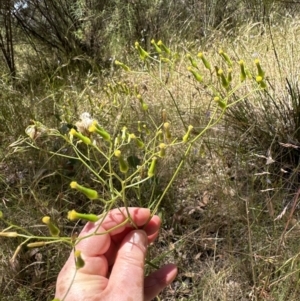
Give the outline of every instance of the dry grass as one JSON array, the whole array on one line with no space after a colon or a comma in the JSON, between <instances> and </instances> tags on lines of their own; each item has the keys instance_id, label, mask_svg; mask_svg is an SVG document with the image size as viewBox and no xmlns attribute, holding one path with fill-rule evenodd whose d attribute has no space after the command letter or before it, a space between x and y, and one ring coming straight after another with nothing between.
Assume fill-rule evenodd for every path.
<instances>
[{"instance_id":1,"label":"dry grass","mask_svg":"<svg viewBox=\"0 0 300 301\"><path fill-rule=\"evenodd\" d=\"M236 133L224 123L208 131L201 141L195 143L180 175L169 190L160 207L159 212L163 218L163 226L160 237L154 247L150 249L149 258L159 265L165 262L176 262L180 272L174 283L161 294L160 300L203 300L208 301L285 300L298 301L299 252L297 242L300 234L296 210L289 219L289 207L283 218L273 221L283 210L282 199L293 199L293 191L287 192L279 182L268 185L266 178L256 175L266 170L264 160L254 155L266 155L267 146L264 153L256 153L243 144L248 133ZM136 129L137 121L145 118L137 99L131 95L107 95L103 88L108 82L116 86L120 79L132 88L136 83L148 107L153 123L148 124L149 128L161 122L161 110L165 109L171 122L175 137L181 137L185 131L184 126L192 124L197 132L204 128L208 121L212 96L211 90L197 84L186 69L189 63L182 55L174 70L163 65L161 70L155 70L156 75L165 85L158 80L144 73L115 73L103 82L91 77L75 91L70 84L77 81L73 78L62 87L54 81L49 84L49 89L36 105L34 116L37 120L41 115L44 122L54 127L59 124L55 118L41 112L45 102L49 100L53 107L53 113L58 113L61 119L72 123L83 111L89 111L95 116L100 116L104 125L110 127L113 120L118 120L121 110L124 114L119 124ZM62 172L62 176L58 178L52 174L58 166L63 166L65 162L34 151L25 153L13 153L3 158L0 184L2 188L0 208L11 221L39 235L46 235L46 228L40 224L41 217L48 214L54 217L63 228L65 234L71 233L74 226L65 220L67 210L76 203L77 207L83 209L91 208L83 199L69 191L68 186L71 177ZM269 91L278 99L286 94L286 77L298 80L300 20L286 18L282 23L264 27L260 24L251 24L241 28L237 38L217 32L200 47L197 43L190 46L177 44L178 53L189 52L195 56L200 51L204 51L212 65L223 66L223 61L216 53L221 47L236 61L243 58L251 70L255 70L252 61L258 56L267 74L268 84L273 88ZM4 238L0 238L0 299L9 301L30 300L51 300L57 274L68 253L67 249L60 245L33 250L24 248L13 265L9 261L20 241ZM181 152L176 148L162 169L161 184L173 171ZM257 112L261 107L257 100L260 95L253 93L248 100L257 106ZM79 166L72 178L84 178L84 172ZM254 88L250 85L241 89L240 96ZM101 210L101 206L92 206L93 210ZM239 68L236 63L233 71L238 72ZM135 61L136 69L143 67ZM46 174L38 174L44 169ZM81 224L75 228L80 231Z\"/></svg>"}]
</instances>

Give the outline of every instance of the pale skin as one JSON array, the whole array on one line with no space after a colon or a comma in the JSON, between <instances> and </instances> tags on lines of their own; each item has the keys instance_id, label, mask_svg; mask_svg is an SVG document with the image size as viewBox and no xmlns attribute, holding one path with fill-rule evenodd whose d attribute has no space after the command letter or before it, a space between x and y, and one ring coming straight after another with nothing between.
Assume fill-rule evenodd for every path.
<instances>
[{"instance_id":1,"label":"pale skin","mask_svg":"<svg viewBox=\"0 0 300 301\"><path fill-rule=\"evenodd\" d=\"M144 273L145 258L148 245L153 242L158 235L161 222L158 216L153 216L150 220L150 210L143 208L129 208L130 215L138 230L131 226L130 222L110 232L103 235L96 235L83 239L76 245L76 249L81 251L84 262L84 267L78 269L73 282L74 274L76 270L73 251L60 273L57 280L55 297L59 300L70 301L148 301L152 300L167 286L174 280L177 274L177 267L172 264L166 265L146 277ZM111 210L99 227L99 223L87 223L80 235L80 238L96 232L96 228L98 233L102 233L119 225L126 220L127 214L125 208Z\"/></svg>"}]
</instances>

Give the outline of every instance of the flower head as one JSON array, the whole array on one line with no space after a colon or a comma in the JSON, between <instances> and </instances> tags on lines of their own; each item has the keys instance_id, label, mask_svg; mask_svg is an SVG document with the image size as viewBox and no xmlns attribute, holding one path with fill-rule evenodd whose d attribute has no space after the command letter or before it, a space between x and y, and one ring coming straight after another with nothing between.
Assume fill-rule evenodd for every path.
<instances>
[{"instance_id":1,"label":"flower head","mask_svg":"<svg viewBox=\"0 0 300 301\"><path fill-rule=\"evenodd\" d=\"M49 216L45 216L42 218L42 222L47 225L48 228L51 235L51 236L55 237L59 236L60 231L58 227L52 222Z\"/></svg>"},{"instance_id":2,"label":"flower head","mask_svg":"<svg viewBox=\"0 0 300 301\"><path fill-rule=\"evenodd\" d=\"M72 181L70 184L70 187L73 189L75 189L86 195L90 200L94 200L98 198L98 194L97 191L93 190L94 189L87 188L83 186L78 184L76 181Z\"/></svg>"},{"instance_id":3,"label":"flower head","mask_svg":"<svg viewBox=\"0 0 300 301\"><path fill-rule=\"evenodd\" d=\"M96 222L100 219L99 218L97 215L93 214L91 214L79 213L74 210L72 210L68 212L68 214L67 218L72 221L74 221L80 219L92 222Z\"/></svg>"}]
</instances>

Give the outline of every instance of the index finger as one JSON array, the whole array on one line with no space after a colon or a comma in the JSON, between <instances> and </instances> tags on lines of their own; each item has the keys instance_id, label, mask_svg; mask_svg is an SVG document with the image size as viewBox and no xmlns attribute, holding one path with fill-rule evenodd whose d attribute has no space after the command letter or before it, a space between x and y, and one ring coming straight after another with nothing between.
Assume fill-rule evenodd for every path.
<instances>
[{"instance_id":1,"label":"index finger","mask_svg":"<svg viewBox=\"0 0 300 301\"><path fill-rule=\"evenodd\" d=\"M146 208L130 207L126 209L127 208L123 207L121 208L117 208L110 211L106 216L104 220L101 224L102 227L108 231L116 226L117 228L109 232L111 236L123 232L126 227L133 226L129 221L125 225L118 227L117 226L123 223L128 217L129 214L131 219L131 220L138 228L145 225L146 223L149 219L151 214L150 209Z\"/></svg>"},{"instance_id":2,"label":"index finger","mask_svg":"<svg viewBox=\"0 0 300 301\"><path fill-rule=\"evenodd\" d=\"M131 219L138 228L146 224L151 214L149 209L146 208L130 207L126 210L125 206L120 208L116 208L108 212L104 218L94 223L92 222L88 222L83 229L80 234L80 236L84 236L92 234L96 232L100 234L99 230L98 232L99 226L107 231L108 231L116 227L116 229L110 231L110 235L114 235L122 232L125 228L131 226L130 222L126 223L127 224L117 227L124 222L128 217L128 212L129 212Z\"/></svg>"}]
</instances>

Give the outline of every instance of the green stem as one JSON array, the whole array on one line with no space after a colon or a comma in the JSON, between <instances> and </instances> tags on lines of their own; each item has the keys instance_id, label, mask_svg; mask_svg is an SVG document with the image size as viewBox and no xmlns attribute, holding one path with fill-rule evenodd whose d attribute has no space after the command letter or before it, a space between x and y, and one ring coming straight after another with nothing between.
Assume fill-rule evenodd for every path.
<instances>
[{"instance_id":1,"label":"green stem","mask_svg":"<svg viewBox=\"0 0 300 301\"><path fill-rule=\"evenodd\" d=\"M218 108L216 108L209 122L203 130L190 142L182 158L173 175L167 186L160 197L155 207L152 212L152 216L156 213L165 195L173 183L184 163L186 159L186 158L190 151L195 141L197 141L207 130L215 125L220 121L224 114L226 109L227 108L223 109L219 117L213 122L214 117L216 114L218 110ZM151 218L150 216L149 221Z\"/></svg>"}]
</instances>

